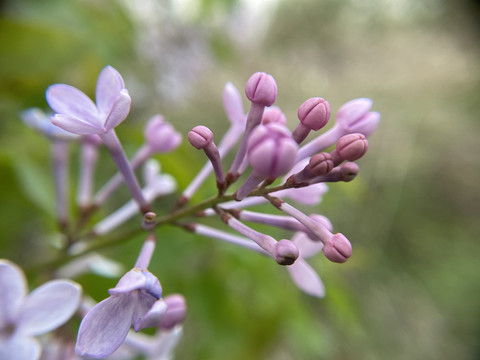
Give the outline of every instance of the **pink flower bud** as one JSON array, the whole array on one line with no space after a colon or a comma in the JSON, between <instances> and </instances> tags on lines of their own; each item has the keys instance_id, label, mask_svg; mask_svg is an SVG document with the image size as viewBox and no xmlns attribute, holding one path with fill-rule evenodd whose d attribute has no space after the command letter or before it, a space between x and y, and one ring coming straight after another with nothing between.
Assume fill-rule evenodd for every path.
<instances>
[{"instance_id":1,"label":"pink flower bud","mask_svg":"<svg viewBox=\"0 0 480 360\"><path fill-rule=\"evenodd\" d=\"M352 247L348 239L341 233L338 233L333 235L329 242L326 243L323 249L323 252L328 259L333 262L342 263L346 262L348 258L352 255Z\"/></svg>"},{"instance_id":2,"label":"pink flower bud","mask_svg":"<svg viewBox=\"0 0 480 360\"><path fill-rule=\"evenodd\" d=\"M310 172L315 176L319 176L324 175L330 172L333 168L334 164L330 154L325 152L323 153L316 154L312 156L307 166Z\"/></svg>"},{"instance_id":3,"label":"pink flower bud","mask_svg":"<svg viewBox=\"0 0 480 360\"><path fill-rule=\"evenodd\" d=\"M174 127L169 123L165 121L161 115L155 115L148 121L145 127L144 131L144 135L146 142L151 149L156 152L167 152L177 148L181 141L181 135L175 131Z\"/></svg>"},{"instance_id":4,"label":"pink flower bud","mask_svg":"<svg viewBox=\"0 0 480 360\"><path fill-rule=\"evenodd\" d=\"M277 242L275 248L275 259L278 264L283 265L289 265L293 264L299 255L299 251L295 244L292 241L283 239Z\"/></svg>"},{"instance_id":5,"label":"pink flower bud","mask_svg":"<svg viewBox=\"0 0 480 360\"><path fill-rule=\"evenodd\" d=\"M273 77L267 73L261 72L256 72L251 76L247 82L245 90L246 95L249 100L254 103L264 106L271 106L275 102L277 94L277 86L275 81Z\"/></svg>"},{"instance_id":6,"label":"pink flower bud","mask_svg":"<svg viewBox=\"0 0 480 360\"><path fill-rule=\"evenodd\" d=\"M317 131L325 126L330 118L331 110L330 106L328 102L322 98L318 97L314 97L307 100L302 104L298 110L298 117L303 125L311 130Z\"/></svg>"},{"instance_id":7,"label":"pink flower bud","mask_svg":"<svg viewBox=\"0 0 480 360\"><path fill-rule=\"evenodd\" d=\"M355 163L351 162L348 162L341 165L340 168L341 177L341 181L347 182L353 180L357 175L359 170L359 166Z\"/></svg>"},{"instance_id":8,"label":"pink flower bud","mask_svg":"<svg viewBox=\"0 0 480 360\"><path fill-rule=\"evenodd\" d=\"M179 324L183 322L186 314L186 303L185 299L182 295L178 294L173 294L165 297L164 300L167 306L167 309L165 314L158 326L162 329L170 329Z\"/></svg>"},{"instance_id":9,"label":"pink flower bud","mask_svg":"<svg viewBox=\"0 0 480 360\"><path fill-rule=\"evenodd\" d=\"M204 126L195 126L188 134L188 139L189 141L192 145L193 146L198 149L202 149L209 145L213 140L213 135L212 131L208 128Z\"/></svg>"},{"instance_id":10,"label":"pink flower bud","mask_svg":"<svg viewBox=\"0 0 480 360\"><path fill-rule=\"evenodd\" d=\"M272 107L264 113L262 120L262 124L265 125L269 123L277 123L282 125L286 125L287 123L287 119L283 112L278 108L276 107Z\"/></svg>"},{"instance_id":11,"label":"pink flower bud","mask_svg":"<svg viewBox=\"0 0 480 360\"><path fill-rule=\"evenodd\" d=\"M270 123L266 125L260 125L253 131L248 143L248 150L247 154L248 160L253 169L257 174L262 175L268 178L273 179L287 172L294 164L296 158L296 154L298 146L292 138L290 131L286 127L279 124Z\"/></svg>"},{"instance_id":12,"label":"pink flower bud","mask_svg":"<svg viewBox=\"0 0 480 360\"><path fill-rule=\"evenodd\" d=\"M342 160L354 161L362 157L366 153L368 146L368 142L364 135L357 133L349 134L342 137L338 140L336 147L336 151Z\"/></svg>"}]
</instances>

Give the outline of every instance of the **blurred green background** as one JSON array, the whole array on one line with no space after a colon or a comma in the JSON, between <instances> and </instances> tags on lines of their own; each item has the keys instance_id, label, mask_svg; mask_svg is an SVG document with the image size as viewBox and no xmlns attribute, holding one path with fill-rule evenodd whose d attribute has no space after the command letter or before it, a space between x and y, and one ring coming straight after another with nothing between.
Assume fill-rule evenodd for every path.
<instances>
[{"instance_id":1,"label":"blurred green background","mask_svg":"<svg viewBox=\"0 0 480 360\"><path fill-rule=\"evenodd\" d=\"M4 0L0 2L0 255L24 266L49 258L56 238L48 142L21 124L18 112L32 106L48 109L43 93L48 85L58 82L72 84L93 96L97 74L108 63L121 72L132 97L132 113L117 131L129 155L142 143L142 125L152 114L161 113L184 135L195 125L210 125L218 139L228 126L221 104L221 90L228 80L241 89L254 71L265 71L275 76L279 88L277 103L287 115L291 130L296 126L296 109L308 97L321 96L329 100L334 113L342 103L357 97L372 97L375 109L383 114L380 126L370 138L369 154L359 161L361 171L355 182L332 185L322 204L304 211L325 214L352 242L355 254L345 265L331 264L322 255L309 261L321 275L328 293L325 299L312 298L296 289L285 271L270 260L217 241L194 236L172 227L161 229L151 271L158 276L166 293L180 292L186 296L189 309L182 340L176 354L179 359L479 359L480 355L480 268L479 264L480 140L480 6L478 1L455 0L316 0L286 1L222 0L120 1ZM173 154L158 156L164 171L175 175L183 190L205 159L185 142ZM117 280L87 274L77 279L96 300L104 299ZM123 263L127 269L133 266L142 236L101 253ZM97 178L99 187L115 171L107 153L102 153ZM108 214L129 197L124 192L107 204L99 216ZM72 149L72 202L75 196L78 149ZM160 214L169 210L177 198L173 195L154 205ZM213 180L196 197L197 201L214 193ZM138 217L123 229L138 226ZM31 288L41 280L32 275ZM271 231L278 238L289 235Z\"/></svg>"}]
</instances>

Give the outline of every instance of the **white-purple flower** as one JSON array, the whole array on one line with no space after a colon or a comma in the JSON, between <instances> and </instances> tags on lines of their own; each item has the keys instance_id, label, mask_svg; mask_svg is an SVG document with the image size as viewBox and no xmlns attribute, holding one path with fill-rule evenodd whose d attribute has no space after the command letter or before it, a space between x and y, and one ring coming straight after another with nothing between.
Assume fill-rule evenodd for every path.
<instances>
[{"instance_id":1,"label":"white-purple flower","mask_svg":"<svg viewBox=\"0 0 480 360\"><path fill-rule=\"evenodd\" d=\"M65 84L55 84L50 86L46 92L46 98L49 105L56 113L52 118L52 123L69 132L80 135L101 134L105 133L120 124L127 116L130 109L131 99L126 88L122 77L117 70L110 66L106 66L102 71L99 76L96 87L95 103L85 94L76 88Z\"/></svg>"},{"instance_id":2,"label":"white-purple flower","mask_svg":"<svg viewBox=\"0 0 480 360\"><path fill-rule=\"evenodd\" d=\"M166 305L162 298L162 290L159 280L146 269L134 268L122 277L115 288L108 290L111 296L99 303L90 310L81 322L75 350L78 355L93 358L103 358L113 353L123 342L133 324L134 330L138 331L144 328L156 326L166 313Z\"/></svg>"},{"instance_id":3,"label":"white-purple flower","mask_svg":"<svg viewBox=\"0 0 480 360\"><path fill-rule=\"evenodd\" d=\"M68 280L52 280L39 287L27 295L27 285L25 277L21 269L16 265L8 260L0 259L0 359L35 360L39 358L41 353L41 347L35 337L54 330L66 322L74 313L80 304L81 288L78 284Z\"/></svg>"}]
</instances>

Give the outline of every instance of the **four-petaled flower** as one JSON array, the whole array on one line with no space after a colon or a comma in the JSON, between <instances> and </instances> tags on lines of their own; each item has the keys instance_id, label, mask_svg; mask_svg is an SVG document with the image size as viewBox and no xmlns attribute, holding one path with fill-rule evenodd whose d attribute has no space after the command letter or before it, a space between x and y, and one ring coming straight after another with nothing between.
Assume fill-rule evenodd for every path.
<instances>
[{"instance_id":1,"label":"four-petaled flower","mask_svg":"<svg viewBox=\"0 0 480 360\"><path fill-rule=\"evenodd\" d=\"M108 132L121 123L128 115L130 108L131 100L128 91L125 87L122 76L112 66L107 66L102 71L99 76L96 87L96 104L85 94L76 88L65 84L55 84L50 86L46 92L46 98L49 105L56 113L51 119L52 123L69 132L80 135L101 134Z\"/></svg>"},{"instance_id":2,"label":"four-petaled flower","mask_svg":"<svg viewBox=\"0 0 480 360\"><path fill-rule=\"evenodd\" d=\"M27 285L25 277L21 269L16 265L8 260L0 259L0 359L35 360L39 358L41 353L41 347L39 343L34 337L44 334L61 326L72 316L79 306L81 295L81 287L72 281L66 280L52 280L39 287L27 295Z\"/></svg>"},{"instance_id":3,"label":"four-petaled flower","mask_svg":"<svg viewBox=\"0 0 480 360\"><path fill-rule=\"evenodd\" d=\"M167 306L162 299L162 289L158 279L147 270L134 268L122 277L115 288L108 290L111 296L99 303L90 310L81 322L75 350L78 355L94 358L102 358L110 355L122 344L132 324L135 331L150 327L157 326L165 314Z\"/></svg>"}]
</instances>

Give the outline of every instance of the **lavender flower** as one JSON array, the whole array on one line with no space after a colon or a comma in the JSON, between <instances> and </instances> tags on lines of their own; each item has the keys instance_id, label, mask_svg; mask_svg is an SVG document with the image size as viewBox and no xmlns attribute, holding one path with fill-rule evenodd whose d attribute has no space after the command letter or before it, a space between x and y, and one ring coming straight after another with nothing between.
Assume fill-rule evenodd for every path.
<instances>
[{"instance_id":1,"label":"lavender flower","mask_svg":"<svg viewBox=\"0 0 480 360\"><path fill-rule=\"evenodd\" d=\"M145 241L133 269L125 274L119 281L115 288L109 290L110 297L95 305L84 317L80 326L75 351L79 356L88 356L94 358L100 358L108 356L114 352L123 342L133 324L134 330L138 331L148 327L157 326L165 314L167 306L162 298L162 288L158 279L147 270L156 244L156 238L152 232Z\"/></svg>"},{"instance_id":2,"label":"lavender flower","mask_svg":"<svg viewBox=\"0 0 480 360\"><path fill-rule=\"evenodd\" d=\"M84 318L80 326L75 350L78 355L96 358L102 358L110 355L122 344L132 324L136 332L147 327L155 326L165 314L166 310L165 302L161 299L162 295L162 288L157 278L146 269L134 268L122 277L115 288L108 290L111 296L96 305Z\"/></svg>"},{"instance_id":3,"label":"lavender flower","mask_svg":"<svg viewBox=\"0 0 480 360\"><path fill-rule=\"evenodd\" d=\"M0 259L0 359L35 360L39 358L41 351L40 343L33 337L44 334L61 326L72 316L79 306L81 293L81 287L72 281L64 280L52 280L39 287L27 295L27 288L25 276L20 268L8 260Z\"/></svg>"},{"instance_id":4,"label":"lavender flower","mask_svg":"<svg viewBox=\"0 0 480 360\"><path fill-rule=\"evenodd\" d=\"M127 159L120 142L114 130L127 116L129 112L131 100L121 75L112 66L107 66L101 72L98 79L96 89L96 104L84 93L70 85L60 84L51 85L46 92L47 101L56 114L51 118L52 123L71 133L82 135L98 134L109 151L119 170L122 174L131 193L143 213L150 211L150 206L143 196L139 185Z\"/></svg>"}]
</instances>

